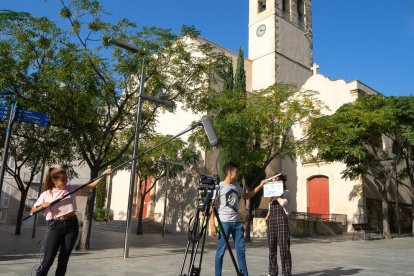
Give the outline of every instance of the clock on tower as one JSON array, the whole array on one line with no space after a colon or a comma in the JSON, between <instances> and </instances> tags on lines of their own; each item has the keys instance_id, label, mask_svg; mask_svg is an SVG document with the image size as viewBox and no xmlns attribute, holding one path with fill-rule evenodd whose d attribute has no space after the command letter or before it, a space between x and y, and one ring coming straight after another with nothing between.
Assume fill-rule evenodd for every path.
<instances>
[{"instance_id":1,"label":"clock on tower","mask_svg":"<svg viewBox=\"0 0 414 276\"><path fill-rule=\"evenodd\" d=\"M263 36L265 34L266 30L266 25L264 24L262 24L258 26L256 31L256 35L259 37Z\"/></svg>"}]
</instances>

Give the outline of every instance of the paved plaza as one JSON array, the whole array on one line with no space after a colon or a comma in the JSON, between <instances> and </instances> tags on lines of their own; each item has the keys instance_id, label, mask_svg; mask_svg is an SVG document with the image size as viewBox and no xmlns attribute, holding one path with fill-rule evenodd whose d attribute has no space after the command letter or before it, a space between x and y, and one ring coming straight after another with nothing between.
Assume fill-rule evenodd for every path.
<instances>
[{"instance_id":1,"label":"paved plaza","mask_svg":"<svg viewBox=\"0 0 414 276\"><path fill-rule=\"evenodd\" d=\"M291 247L293 262L293 274L297 276L308 276L319 275L328 276L351 275L414 275L413 257L414 253L414 239L410 237L395 238L391 240L351 240L352 235L346 234L337 236L321 236L309 238L293 238ZM130 243L129 258L123 259L124 233L93 229L91 239L92 250L84 252L74 251L69 262L67 275L85 276L110 275L179 275L187 240L187 234L167 234L164 239L158 234L130 235ZM11 227L0 226L0 275L35 275L31 270L36 265L40 242L45 232L45 227L39 227L35 238L31 239L31 229L23 229L22 235L15 236ZM268 254L267 243L265 239L256 239L247 245L247 259L250 276L267 276ZM201 275L214 275L214 259L216 239L208 237L202 263ZM230 255L226 252L223 275L236 275L230 259ZM54 276L55 264L49 274Z\"/></svg>"}]
</instances>

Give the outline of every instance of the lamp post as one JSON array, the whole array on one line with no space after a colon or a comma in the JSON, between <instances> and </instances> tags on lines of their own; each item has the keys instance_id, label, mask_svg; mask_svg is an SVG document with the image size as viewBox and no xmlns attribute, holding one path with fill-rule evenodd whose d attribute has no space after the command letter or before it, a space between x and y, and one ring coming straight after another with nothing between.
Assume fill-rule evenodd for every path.
<instances>
[{"instance_id":1,"label":"lamp post","mask_svg":"<svg viewBox=\"0 0 414 276\"><path fill-rule=\"evenodd\" d=\"M137 159L139 141L140 121L142 106L143 99L145 99L165 106L172 107L174 106L174 102L159 99L155 97L149 96L144 94L145 72L145 57L143 57L140 79L140 87L139 91L137 108L136 113L136 121L134 143L131 171L129 191L128 200L127 219L126 224L126 230L124 244L124 258L129 258L129 236L131 228L132 213L133 193L135 183L136 175L136 166L138 162L138 157ZM119 41L115 39L109 39L108 43L122 48L134 53L138 53L140 49L135 46Z\"/></svg>"},{"instance_id":2,"label":"lamp post","mask_svg":"<svg viewBox=\"0 0 414 276\"><path fill-rule=\"evenodd\" d=\"M15 102L11 107L9 111L9 117L8 124L6 130L6 135L3 153L0 170L0 197L1 199L2 188L3 184L4 176L6 170L8 155L8 151L12 129L14 123L16 118L18 106Z\"/></svg>"},{"instance_id":3,"label":"lamp post","mask_svg":"<svg viewBox=\"0 0 414 276\"><path fill-rule=\"evenodd\" d=\"M43 182L45 169L46 163L44 160L42 163L41 172L41 174L39 184L37 198L39 198L42 190L42 184ZM33 239L35 238L36 230L36 226L38 217L36 213L33 223L32 233L32 237ZM35 203L34 201L33 204Z\"/></svg>"}]
</instances>

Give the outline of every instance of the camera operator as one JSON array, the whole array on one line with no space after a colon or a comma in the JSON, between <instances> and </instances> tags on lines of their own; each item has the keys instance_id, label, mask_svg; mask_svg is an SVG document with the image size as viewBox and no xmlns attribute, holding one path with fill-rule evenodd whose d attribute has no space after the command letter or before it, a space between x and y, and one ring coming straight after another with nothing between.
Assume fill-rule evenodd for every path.
<instances>
[{"instance_id":1,"label":"camera operator","mask_svg":"<svg viewBox=\"0 0 414 276\"><path fill-rule=\"evenodd\" d=\"M252 191L245 193L238 183L234 182L238 179L238 165L230 162L225 164L223 168L225 175L225 179L220 184L217 193L215 204L218 208L218 213L224 229L227 238L232 235L236 249L238 265L244 276L248 276L245 254L244 230L238 210L239 198L249 199L255 195L262 187L265 184L266 180L262 180L260 184ZM215 260L215 276L221 276L223 259L226 248L226 242L221 233L217 233L215 225L215 219L214 212L211 212L210 225L211 234L214 236L218 236L218 242Z\"/></svg>"}]
</instances>

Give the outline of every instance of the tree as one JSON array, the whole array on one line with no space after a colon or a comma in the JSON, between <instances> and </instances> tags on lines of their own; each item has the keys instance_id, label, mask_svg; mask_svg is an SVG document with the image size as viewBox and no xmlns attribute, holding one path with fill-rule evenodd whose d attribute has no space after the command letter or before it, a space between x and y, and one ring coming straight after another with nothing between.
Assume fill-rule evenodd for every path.
<instances>
[{"instance_id":1,"label":"tree","mask_svg":"<svg viewBox=\"0 0 414 276\"><path fill-rule=\"evenodd\" d=\"M37 174L41 174L41 170L43 169L45 164L50 164L58 160L63 163L67 163L71 159L65 159L66 155L64 156L60 155L65 151L57 145L59 144L55 140L55 146L50 146L48 150L45 151L45 143L40 143L34 139L30 139L30 137L45 138L45 132L51 132L36 126L29 126L16 124L14 127L15 134L10 144L9 151L9 156L11 156L14 163L13 169L6 166L6 170L14 179L20 192L20 198L15 230L15 235L20 235L23 216L26 209L32 206L26 206L26 201L28 192L34 181L34 179ZM25 175L23 168L30 168L29 174ZM23 132L28 139L18 135ZM53 141L44 139L44 141L50 144ZM70 173L70 168L68 168Z\"/></svg>"},{"instance_id":2,"label":"tree","mask_svg":"<svg viewBox=\"0 0 414 276\"><path fill-rule=\"evenodd\" d=\"M220 142L220 152L226 153L227 161L233 160L239 164L239 174L244 183L251 189L257 186L264 177L266 167L276 158L295 158L305 141L295 140L292 134L292 128L298 124L303 124L312 118L319 115L320 102L315 97L316 93L312 91L298 91L294 85L276 84L265 89L253 92L246 97L244 93L235 93L231 91L225 91L218 93L212 93L206 102L205 109L210 111L216 132ZM258 193L247 211L247 221L249 222L252 212L260 204L261 193ZM205 137L199 133L192 137L199 140L201 144L206 145ZM249 223L247 223L246 230L246 240L250 240Z\"/></svg>"},{"instance_id":3,"label":"tree","mask_svg":"<svg viewBox=\"0 0 414 276\"><path fill-rule=\"evenodd\" d=\"M168 188L165 184L165 181L163 181L156 193L156 199L165 196L165 189L168 189L168 200L166 216L166 222L180 228L183 232L187 227L186 222L190 221L190 217L194 215L195 202L198 193L200 174L204 173L204 163L200 153L195 146L190 144L180 152L179 162L184 164L183 168L180 166L171 176L168 182L169 183Z\"/></svg>"},{"instance_id":4,"label":"tree","mask_svg":"<svg viewBox=\"0 0 414 276\"><path fill-rule=\"evenodd\" d=\"M246 76L244 66L244 51L241 49L243 48L239 48L237 63L237 66L235 74L234 85L234 90L240 92L245 93L246 89Z\"/></svg>"},{"instance_id":5,"label":"tree","mask_svg":"<svg viewBox=\"0 0 414 276\"><path fill-rule=\"evenodd\" d=\"M142 223L144 201L145 197L155 186L160 179L165 176L165 168L163 164L157 161L162 160L168 160L174 162L180 162L181 153L186 150L186 143L179 139L175 139L169 143L168 147L162 147L155 150L148 155L141 158L137 168L137 172L140 182L137 190L140 198L140 206L138 210L138 222L136 232L136 234L143 234ZM158 134L147 140L141 151L145 151L165 141L172 137ZM184 169L181 166L173 165L170 168L170 176L173 177L180 171ZM146 189L149 178L152 184L148 189Z\"/></svg>"},{"instance_id":6,"label":"tree","mask_svg":"<svg viewBox=\"0 0 414 276\"><path fill-rule=\"evenodd\" d=\"M90 178L96 178L102 170L110 164L114 166L127 160L126 152L130 150L133 139L135 114L139 81L136 76L142 65L142 54L147 60L146 94L155 95L161 90L166 99L181 101L188 107L195 105L207 88L204 84L211 81L210 75L214 68L224 60L219 54L211 52L211 48L197 40L197 32L190 27L185 27L179 35L173 34L168 30L153 27L137 30L135 24L125 19L115 24L104 22L103 17L105 13L97 1L71 1L69 6L62 0L61 15L70 23L70 30L66 31L57 27L54 22L42 17L47 27L34 27L28 31L25 27L26 22L31 16L11 12L3 13L3 23L2 34L8 38L1 40L2 56L5 62L0 66L1 89L13 97L40 111L50 114L53 127L67 130L67 139L72 145L73 157L87 164L91 171ZM79 245L78 249L89 249L91 226L95 197L95 189L89 193ZM144 104L142 118L140 138L144 140L153 133L158 106ZM112 49L107 44L107 37L116 37L144 49L140 54L134 55L118 49L114 50L112 57L107 54ZM202 53L202 57L193 55L194 52ZM45 32L45 38L38 32ZM49 39L53 34L55 39Z\"/></svg>"},{"instance_id":7,"label":"tree","mask_svg":"<svg viewBox=\"0 0 414 276\"><path fill-rule=\"evenodd\" d=\"M0 11L0 32L3 36L0 40L0 103L7 106L16 101L19 105L19 109L29 109L35 111L43 111L40 106L33 103L37 99L30 99L30 92L36 90L43 90L47 84L43 81L44 74L48 74L51 67L51 62L56 57L53 49L61 40L61 34L54 24L45 18L35 18L26 13L20 13L9 11ZM71 162L70 145L70 140L66 139L68 133L63 130L52 127L39 126L22 123L14 123L11 142L8 156L12 156L15 163L14 169L6 168L7 172L13 177L21 194L15 232L18 236L21 232L21 226L25 205L27 194L33 182L34 176L39 173L43 164L52 164L57 162L66 163ZM31 168L28 179L24 176L22 170L23 166ZM0 139L2 145L5 140Z\"/></svg>"},{"instance_id":8,"label":"tree","mask_svg":"<svg viewBox=\"0 0 414 276\"><path fill-rule=\"evenodd\" d=\"M225 73L223 86L223 90L225 91L229 91L233 90L234 86L234 85L233 66L231 57L229 59Z\"/></svg>"},{"instance_id":9,"label":"tree","mask_svg":"<svg viewBox=\"0 0 414 276\"><path fill-rule=\"evenodd\" d=\"M397 176L402 176L398 171L402 160L406 162L405 171L409 173L405 175L412 178L412 166L410 158L414 134L412 122L412 112L409 108L413 107L414 99L401 97L388 98L379 95L375 96L365 96L358 98L356 102L344 105L333 114L320 117L314 120L308 130L309 150L317 149L317 159L330 162L337 161L345 163L346 168L343 172L344 178L355 179L363 177L364 181L368 181L374 183L378 190L382 203L383 234L386 239L391 238L389 222L388 205L388 197L393 177L398 181ZM383 147L383 139L390 141L391 149Z\"/></svg>"},{"instance_id":10,"label":"tree","mask_svg":"<svg viewBox=\"0 0 414 276\"><path fill-rule=\"evenodd\" d=\"M386 98L388 104L396 109L395 116L395 123L394 125L396 128L393 134L393 152L396 152L401 155L402 164L402 168L399 172L400 177L403 179L408 179L408 183L410 184L411 207L412 227L412 233L414 236L414 161L414 146L414 96L409 96L407 97L390 97ZM407 185L403 182L397 182L396 185ZM398 211L398 206L396 206L396 211ZM396 215L399 216L399 213Z\"/></svg>"}]
</instances>

